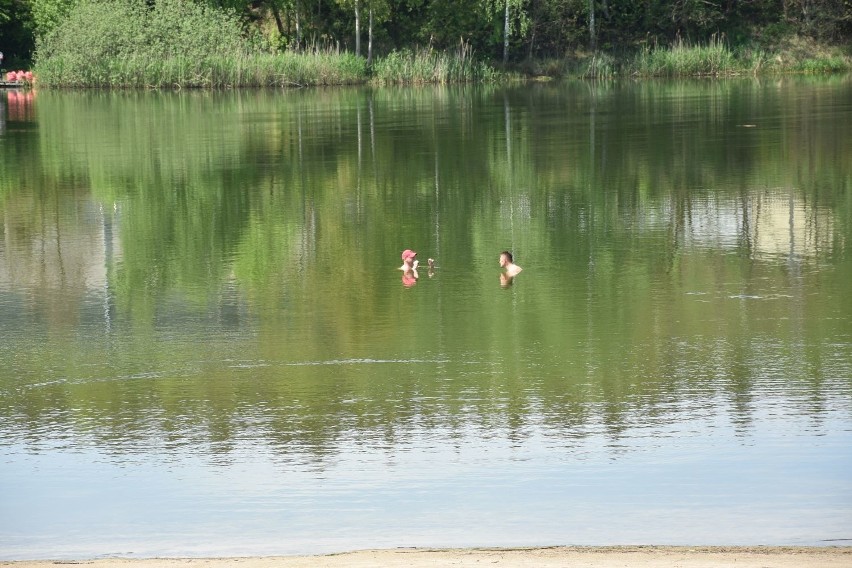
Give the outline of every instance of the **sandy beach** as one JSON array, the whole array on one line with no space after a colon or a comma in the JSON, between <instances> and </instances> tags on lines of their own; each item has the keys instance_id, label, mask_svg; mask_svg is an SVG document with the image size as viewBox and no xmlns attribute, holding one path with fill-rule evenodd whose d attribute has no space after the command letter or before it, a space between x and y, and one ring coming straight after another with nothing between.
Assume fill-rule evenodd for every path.
<instances>
[{"instance_id":1,"label":"sandy beach","mask_svg":"<svg viewBox=\"0 0 852 568\"><path fill-rule=\"evenodd\" d=\"M328 568L480 566L525 567L547 567L620 568L624 567L653 568L718 568L722 567L751 568L852 568L852 547L677 547L655 546L619 546L615 547L560 547L493 549L424 549L410 548L359 551L336 554L311 556L273 557L141 559L114 558L71 561L20 561L0 562L0 566L15 568L54 568L58 565L88 565L94 568L222 568L226 567L257 568Z\"/></svg>"}]
</instances>

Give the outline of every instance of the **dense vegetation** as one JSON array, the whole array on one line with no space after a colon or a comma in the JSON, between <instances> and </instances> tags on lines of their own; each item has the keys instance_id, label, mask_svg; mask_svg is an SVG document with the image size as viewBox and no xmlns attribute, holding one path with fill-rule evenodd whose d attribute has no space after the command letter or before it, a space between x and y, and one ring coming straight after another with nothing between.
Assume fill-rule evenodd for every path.
<instances>
[{"instance_id":1,"label":"dense vegetation","mask_svg":"<svg viewBox=\"0 0 852 568\"><path fill-rule=\"evenodd\" d=\"M182 2L171 0L0 0L0 49L6 53L6 67L21 66L34 58L47 84L131 86L204 86L348 83L367 80L375 68L374 80L382 83L469 80L493 76L489 70L504 64L529 74L602 76L618 74L665 75L739 73L771 70L826 71L849 67L852 32L852 2L845 0L626 0L615 3L610 0L316 0L201 0ZM279 55L311 53L312 61ZM473 60L490 62L485 69Z\"/></svg>"}]
</instances>

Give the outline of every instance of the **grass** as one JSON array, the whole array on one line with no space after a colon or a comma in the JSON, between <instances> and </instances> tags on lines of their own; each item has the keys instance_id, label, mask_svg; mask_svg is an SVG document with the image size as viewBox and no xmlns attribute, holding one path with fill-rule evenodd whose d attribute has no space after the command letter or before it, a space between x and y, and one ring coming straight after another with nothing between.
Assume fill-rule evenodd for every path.
<instances>
[{"instance_id":1,"label":"grass","mask_svg":"<svg viewBox=\"0 0 852 568\"><path fill-rule=\"evenodd\" d=\"M317 48L299 53L241 53L234 55L212 55L198 59L180 56L159 59L138 55L115 56L108 58L79 58L74 55L58 55L40 60L34 69L41 87L80 88L143 88L154 89L324 86L372 83L376 85L411 84L439 84L512 80L516 75L478 60L469 46L463 43L452 51L426 49L395 51L377 59L370 70L364 58L330 48ZM645 77L727 76L749 74L796 73L824 74L852 70L852 58L838 49L823 48L800 38L770 46L750 46L733 49L716 37L706 44L689 44L679 41L668 47L644 47L631 56L619 58L607 53L599 52L539 63L526 61L519 70L530 77L558 77L566 75L588 79L607 79L622 76Z\"/></svg>"},{"instance_id":2,"label":"grass","mask_svg":"<svg viewBox=\"0 0 852 568\"><path fill-rule=\"evenodd\" d=\"M618 63L613 56L605 53L594 53L584 62L580 66L579 76L588 79L601 79L612 78L618 74Z\"/></svg>"},{"instance_id":3,"label":"grass","mask_svg":"<svg viewBox=\"0 0 852 568\"><path fill-rule=\"evenodd\" d=\"M707 44L688 44L680 39L668 48L663 49L646 47L639 52L627 66L627 74L637 76L655 77L696 76L706 76L729 75L745 71L732 51L718 36L714 36Z\"/></svg>"},{"instance_id":4,"label":"grass","mask_svg":"<svg viewBox=\"0 0 852 568\"><path fill-rule=\"evenodd\" d=\"M82 62L58 56L40 61L35 69L42 87L79 88L147 88L151 89L182 88L288 87L361 84L369 82L379 85L478 82L493 82L501 76L494 67L475 60L467 47L450 52L436 52L429 50L393 52L376 60L371 75L363 58L350 53L325 50L298 53L288 52L277 54L241 54L233 57L211 56L199 60L181 57L154 59L134 55Z\"/></svg>"},{"instance_id":5,"label":"grass","mask_svg":"<svg viewBox=\"0 0 852 568\"><path fill-rule=\"evenodd\" d=\"M465 43L461 43L456 50L439 52L429 49L407 50L395 51L377 60L373 66L371 82L379 85L402 84L418 84L435 83L439 84L473 82L490 82L496 80L501 76L496 69L475 59L472 49Z\"/></svg>"},{"instance_id":6,"label":"grass","mask_svg":"<svg viewBox=\"0 0 852 568\"><path fill-rule=\"evenodd\" d=\"M367 78L366 62L352 54L317 50L311 53L253 54L241 54L234 56L213 56L198 60L181 57L154 59L134 55L87 62L83 65L61 57L55 57L39 62L36 70L40 85L50 87L127 88L207 88L345 85L365 82Z\"/></svg>"},{"instance_id":7,"label":"grass","mask_svg":"<svg viewBox=\"0 0 852 568\"><path fill-rule=\"evenodd\" d=\"M796 36L768 45L756 44L731 48L721 37L715 36L705 44L689 44L680 40L667 47L646 46L620 60L608 54L599 52L570 57L565 63L570 75L578 78L599 79L620 76L647 77L679 77L724 76L789 73L834 73L852 70L852 57L837 48L828 48L806 39Z\"/></svg>"},{"instance_id":8,"label":"grass","mask_svg":"<svg viewBox=\"0 0 852 568\"><path fill-rule=\"evenodd\" d=\"M846 71L850 69L850 63L847 58L840 56L833 56L829 57L808 59L797 63L794 68L797 71L814 74L825 74Z\"/></svg>"}]
</instances>

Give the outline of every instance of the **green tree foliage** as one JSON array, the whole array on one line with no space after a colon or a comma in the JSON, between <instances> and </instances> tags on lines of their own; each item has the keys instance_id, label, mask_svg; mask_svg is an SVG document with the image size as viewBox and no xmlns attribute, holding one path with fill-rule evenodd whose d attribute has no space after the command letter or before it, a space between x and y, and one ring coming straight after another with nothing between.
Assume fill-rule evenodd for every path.
<instances>
[{"instance_id":1,"label":"green tree foliage","mask_svg":"<svg viewBox=\"0 0 852 568\"><path fill-rule=\"evenodd\" d=\"M32 14L29 4L23 0L0 0L0 51L4 52L3 68L20 67L24 66L29 58L34 46L34 36Z\"/></svg>"},{"instance_id":2,"label":"green tree foliage","mask_svg":"<svg viewBox=\"0 0 852 568\"><path fill-rule=\"evenodd\" d=\"M11 13L13 9L13 4L8 0L0 0L0 24L8 22L12 18Z\"/></svg>"},{"instance_id":3,"label":"green tree foliage","mask_svg":"<svg viewBox=\"0 0 852 568\"><path fill-rule=\"evenodd\" d=\"M77 0L29 0L36 33L40 35L47 34L68 17Z\"/></svg>"},{"instance_id":4,"label":"green tree foliage","mask_svg":"<svg viewBox=\"0 0 852 568\"><path fill-rule=\"evenodd\" d=\"M529 26L529 16L525 8L526 0L482 0L482 8L496 24L497 33L495 33L492 42L497 39L502 47L502 57L504 64L508 61L510 41L513 36L525 36Z\"/></svg>"},{"instance_id":5,"label":"green tree foliage","mask_svg":"<svg viewBox=\"0 0 852 568\"><path fill-rule=\"evenodd\" d=\"M81 0L58 26L40 38L36 55L37 69L47 71L53 84L78 85L103 85L117 82L127 84L127 80L113 81L108 75L122 72L120 67L128 61L144 61L148 65L160 65L164 62L179 60L196 62L224 56L234 57L246 50L240 20L231 13L200 4L178 0L158 0L151 6L144 0Z\"/></svg>"},{"instance_id":6,"label":"green tree foliage","mask_svg":"<svg viewBox=\"0 0 852 568\"><path fill-rule=\"evenodd\" d=\"M487 43L492 33L490 18L479 5L462 4L456 0L407 0L402 8L415 18L412 37L418 44L443 49L455 46L461 40L469 42L477 48ZM407 42L403 36L398 41L403 43L394 47L404 47Z\"/></svg>"},{"instance_id":7,"label":"green tree foliage","mask_svg":"<svg viewBox=\"0 0 852 568\"><path fill-rule=\"evenodd\" d=\"M177 0L156 0L152 8L143 0L82 0L56 28L43 36L38 46L37 58L65 57L72 61L115 56L146 56L155 59L179 56L191 59L208 57L214 55L239 53L243 47L242 31L238 19L231 14L199 4Z\"/></svg>"},{"instance_id":8,"label":"green tree foliage","mask_svg":"<svg viewBox=\"0 0 852 568\"><path fill-rule=\"evenodd\" d=\"M828 40L837 40L843 37L848 41L852 27L852 3L848 0L786 0L782 3L784 21L810 36Z\"/></svg>"}]
</instances>

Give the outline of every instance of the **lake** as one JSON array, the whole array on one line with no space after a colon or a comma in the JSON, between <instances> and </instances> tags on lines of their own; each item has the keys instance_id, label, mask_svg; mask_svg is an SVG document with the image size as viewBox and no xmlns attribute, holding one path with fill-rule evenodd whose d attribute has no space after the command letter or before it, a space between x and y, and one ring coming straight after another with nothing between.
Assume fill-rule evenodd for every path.
<instances>
[{"instance_id":1,"label":"lake","mask_svg":"<svg viewBox=\"0 0 852 568\"><path fill-rule=\"evenodd\" d=\"M533 85L213 92L0 92L0 559L308 554L368 548L640 544L852 544L852 76L546 83ZM509 249L524 271L512 280L501 279L499 255ZM418 251L417 279L399 271L403 249Z\"/></svg>"}]
</instances>

